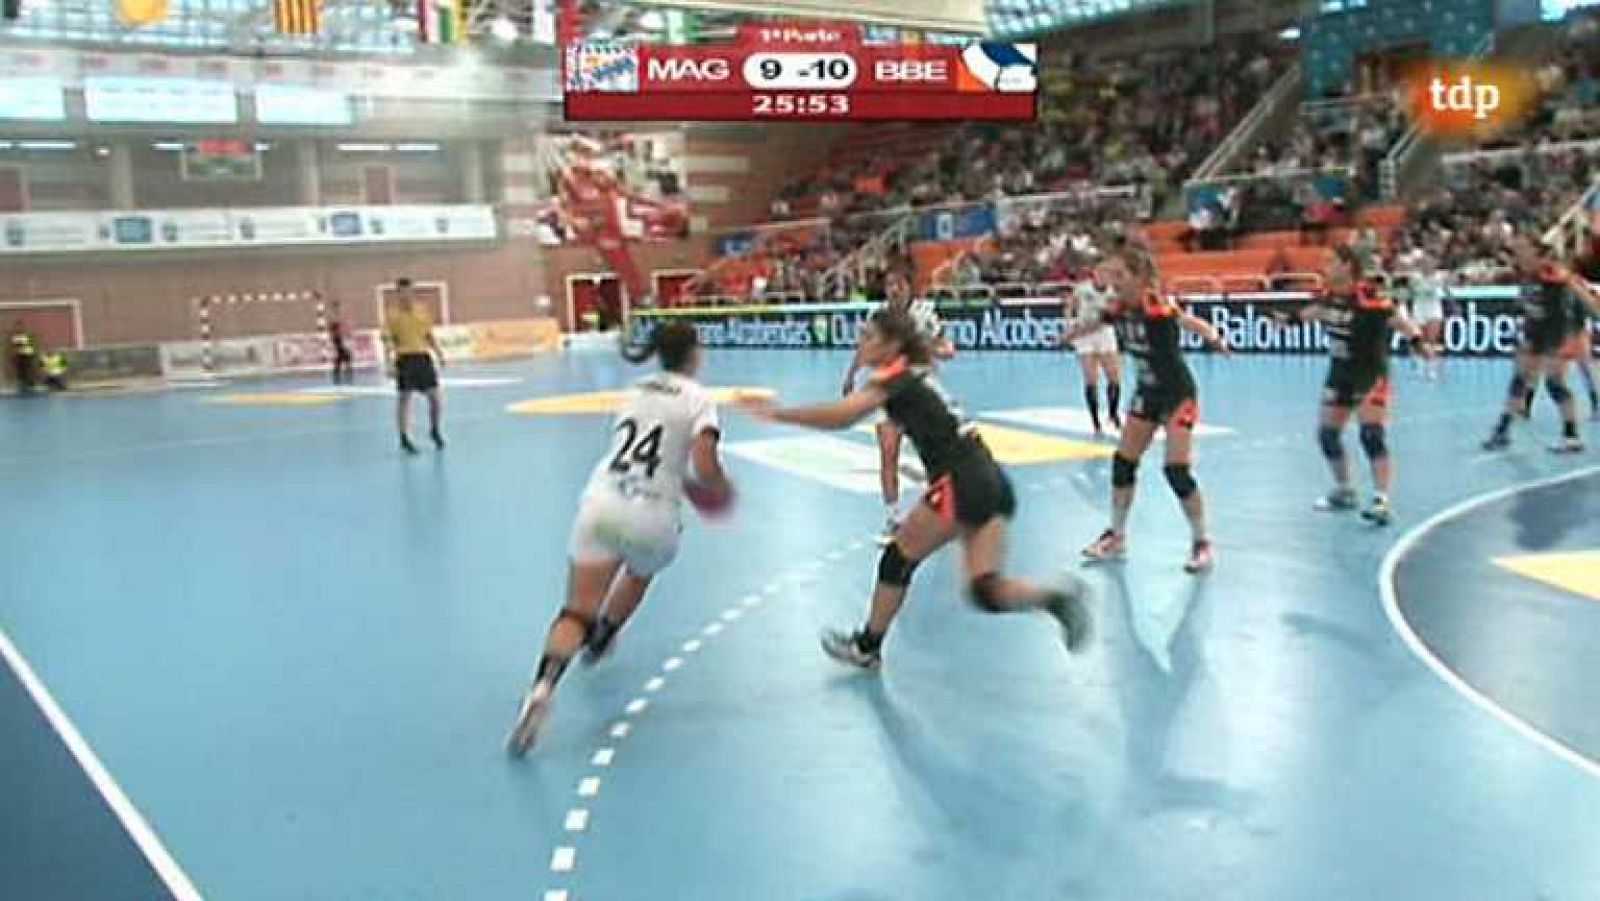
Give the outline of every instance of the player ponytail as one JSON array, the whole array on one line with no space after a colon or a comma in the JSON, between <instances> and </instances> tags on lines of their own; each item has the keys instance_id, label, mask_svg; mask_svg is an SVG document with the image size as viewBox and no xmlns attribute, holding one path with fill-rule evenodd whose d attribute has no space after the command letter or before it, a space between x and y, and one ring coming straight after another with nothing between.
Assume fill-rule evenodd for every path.
<instances>
[{"instance_id":1,"label":"player ponytail","mask_svg":"<svg viewBox=\"0 0 1600 901\"><path fill-rule=\"evenodd\" d=\"M933 356L928 337L918 327L914 318L907 308L884 306L872 315L870 322L882 338L898 345L901 353L911 364L919 366L931 365Z\"/></svg>"},{"instance_id":2,"label":"player ponytail","mask_svg":"<svg viewBox=\"0 0 1600 901\"><path fill-rule=\"evenodd\" d=\"M688 368L694 352L699 345L697 329L684 321L661 324L651 331L642 347L623 346L622 356L635 365L643 364L653 356L659 357L662 367L668 371L683 372Z\"/></svg>"}]
</instances>

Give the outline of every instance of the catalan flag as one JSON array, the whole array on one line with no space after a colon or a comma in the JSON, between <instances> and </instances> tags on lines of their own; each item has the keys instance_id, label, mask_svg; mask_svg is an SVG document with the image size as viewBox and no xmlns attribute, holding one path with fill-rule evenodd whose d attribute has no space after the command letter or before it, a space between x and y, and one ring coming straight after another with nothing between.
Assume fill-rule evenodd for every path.
<instances>
[{"instance_id":1,"label":"catalan flag","mask_svg":"<svg viewBox=\"0 0 1600 901\"><path fill-rule=\"evenodd\" d=\"M463 42L465 36L465 13L466 0L417 0L417 17L419 26L418 41L427 44L451 44Z\"/></svg>"},{"instance_id":2,"label":"catalan flag","mask_svg":"<svg viewBox=\"0 0 1600 901\"><path fill-rule=\"evenodd\" d=\"M276 31L281 34L296 35L308 35L320 33L322 23L322 0L274 0L274 18Z\"/></svg>"}]
</instances>

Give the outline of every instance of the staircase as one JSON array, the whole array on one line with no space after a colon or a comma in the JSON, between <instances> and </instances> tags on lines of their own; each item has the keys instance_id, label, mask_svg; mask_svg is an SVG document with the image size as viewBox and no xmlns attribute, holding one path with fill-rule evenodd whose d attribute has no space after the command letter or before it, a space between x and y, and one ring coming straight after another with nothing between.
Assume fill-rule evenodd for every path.
<instances>
[{"instance_id":1,"label":"staircase","mask_svg":"<svg viewBox=\"0 0 1600 901\"><path fill-rule=\"evenodd\" d=\"M1301 66L1297 64L1286 71L1244 118L1200 165L1186 183L1185 187L1207 183L1238 170L1262 142L1280 135L1291 127L1299 112L1304 84L1304 75ZM1181 194L1171 200L1159 214L1164 217L1181 216L1184 211L1184 198Z\"/></svg>"}]
</instances>

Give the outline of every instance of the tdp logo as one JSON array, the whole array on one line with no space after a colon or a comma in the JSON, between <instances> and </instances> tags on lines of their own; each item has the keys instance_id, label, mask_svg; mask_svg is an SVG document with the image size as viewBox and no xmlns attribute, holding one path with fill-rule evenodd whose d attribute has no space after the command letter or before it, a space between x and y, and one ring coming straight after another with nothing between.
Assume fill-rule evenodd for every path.
<instances>
[{"instance_id":1,"label":"tdp logo","mask_svg":"<svg viewBox=\"0 0 1600 901\"><path fill-rule=\"evenodd\" d=\"M1443 113L1471 113L1473 119L1480 122L1488 119L1492 113L1500 109L1502 92L1498 84L1475 82L1471 75L1467 74L1450 83L1437 76L1431 79L1429 86L1429 97L1432 111Z\"/></svg>"},{"instance_id":2,"label":"tdp logo","mask_svg":"<svg viewBox=\"0 0 1600 901\"><path fill-rule=\"evenodd\" d=\"M1407 84L1411 111L1420 129L1432 137L1482 139L1517 124L1533 107L1538 91L1531 73L1509 66L1472 60L1444 62L1434 61L1416 67L1402 79Z\"/></svg>"}]
</instances>

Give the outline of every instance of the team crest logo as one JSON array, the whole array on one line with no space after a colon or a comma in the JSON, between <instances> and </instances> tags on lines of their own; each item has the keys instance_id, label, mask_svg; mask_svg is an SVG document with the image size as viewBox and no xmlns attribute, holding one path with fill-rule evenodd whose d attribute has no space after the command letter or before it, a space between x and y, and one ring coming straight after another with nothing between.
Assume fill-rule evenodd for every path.
<instances>
[{"instance_id":1,"label":"team crest logo","mask_svg":"<svg viewBox=\"0 0 1600 901\"><path fill-rule=\"evenodd\" d=\"M1037 90L1037 44L1007 44L988 42L967 44L960 55L961 65L957 73L957 90L965 92L1032 93Z\"/></svg>"},{"instance_id":2,"label":"team crest logo","mask_svg":"<svg viewBox=\"0 0 1600 901\"><path fill-rule=\"evenodd\" d=\"M639 69L638 50L635 45L615 42L573 44L566 49L565 88L567 92L635 93L639 91Z\"/></svg>"}]
</instances>

